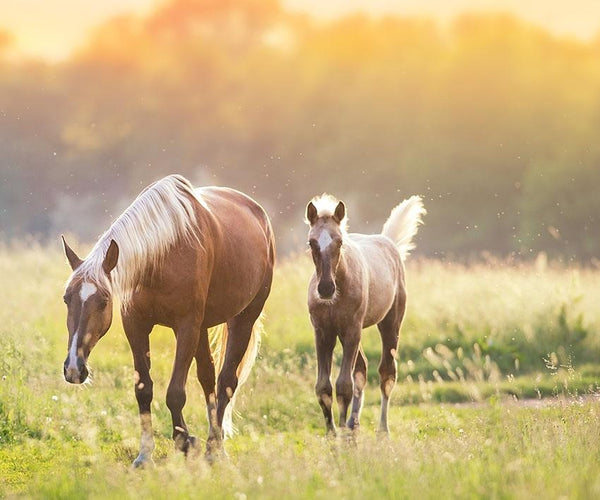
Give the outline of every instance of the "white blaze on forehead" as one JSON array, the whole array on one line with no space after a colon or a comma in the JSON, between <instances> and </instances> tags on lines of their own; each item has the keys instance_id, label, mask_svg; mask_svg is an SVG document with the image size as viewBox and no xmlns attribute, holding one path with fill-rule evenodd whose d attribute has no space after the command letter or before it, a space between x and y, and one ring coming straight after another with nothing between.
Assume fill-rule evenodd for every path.
<instances>
[{"instance_id":1,"label":"white blaze on forehead","mask_svg":"<svg viewBox=\"0 0 600 500\"><path fill-rule=\"evenodd\" d=\"M92 283L88 282L84 282L81 286L80 292L79 293L82 303L86 303L84 302L97 291L97 287Z\"/></svg>"},{"instance_id":2,"label":"white blaze on forehead","mask_svg":"<svg viewBox=\"0 0 600 500\"><path fill-rule=\"evenodd\" d=\"M330 244L333 240L328 232L324 230L325 231L322 231L318 239L319 246L321 250L322 251L326 249Z\"/></svg>"}]
</instances>

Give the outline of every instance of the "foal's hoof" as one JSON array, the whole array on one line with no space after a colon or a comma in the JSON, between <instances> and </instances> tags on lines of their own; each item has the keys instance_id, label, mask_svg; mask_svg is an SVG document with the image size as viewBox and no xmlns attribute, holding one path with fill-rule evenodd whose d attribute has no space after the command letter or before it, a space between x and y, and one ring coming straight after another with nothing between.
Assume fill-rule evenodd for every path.
<instances>
[{"instance_id":1,"label":"foal's hoof","mask_svg":"<svg viewBox=\"0 0 600 500\"><path fill-rule=\"evenodd\" d=\"M351 416L348 420L346 425L348 429L352 430L350 431L358 432L360 427L360 424L358 420L352 417Z\"/></svg>"},{"instance_id":2,"label":"foal's hoof","mask_svg":"<svg viewBox=\"0 0 600 500\"><path fill-rule=\"evenodd\" d=\"M376 431L376 435L377 439L381 440L385 440L389 439L390 435L389 434L389 430L386 428L383 429L381 428Z\"/></svg>"},{"instance_id":3,"label":"foal's hoof","mask_svg":"<svg viewBox=\"0 0 600 500\"><path fill-rule=\"evenodd\" d=\"M141 469L154 468L155 464L151 456L143 454L139 454L137 458L132 462L132 468L137 469Z\"/></svg>"}]
</instances>

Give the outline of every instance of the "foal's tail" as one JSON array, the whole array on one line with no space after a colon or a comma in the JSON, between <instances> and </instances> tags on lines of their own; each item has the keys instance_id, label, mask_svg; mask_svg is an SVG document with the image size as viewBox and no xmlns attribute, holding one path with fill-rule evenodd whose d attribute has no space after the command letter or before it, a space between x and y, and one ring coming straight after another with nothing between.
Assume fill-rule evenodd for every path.
<instances>
[{"instance_id":1,"label":"foal's tail","mask_svg":"<svg viewBox=\"0 0 600 500\"><path fill-rule=\"evenodd\" d=\"M382 234L388 237L395 242L400 252L402 259L405 260L409 253L415 246L412 240L418 231L418 227L422 222L422 217L426 214L426 210L423 205L422 200L420 196L413 196L405 200L394 208L383 227Z\"/></svg>"},{"instance_id":2,"label":"foal's tail","mask_svg":"<svg viewBox=\"0 0 600 500\"><path fill-rule=\"evenodd\" d=\"M225 410L222 425L225 437L231 437L236 431L232 421L233 410L237 394L241 386L245 383L249 376L258 353L263 328L262 315L255 322L251 334L247 349L237 369L238 385L228 405ZM216 374L219 375L223 366L225 357L228 335L227 323L224 323L212 329L210 333L210 342L213 355Z\"/></svg>"}]
</instances>

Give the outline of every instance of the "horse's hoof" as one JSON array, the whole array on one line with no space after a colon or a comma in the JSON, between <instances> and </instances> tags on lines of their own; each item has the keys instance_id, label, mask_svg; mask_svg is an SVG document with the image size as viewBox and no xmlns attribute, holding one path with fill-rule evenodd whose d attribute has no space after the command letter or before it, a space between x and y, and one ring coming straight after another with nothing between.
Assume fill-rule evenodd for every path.
<instances>
[{"instance_id":1,"label":"horse's hoof","mask_svg":"<svg viewBox=\"0 0 600 500\"><path fill-rule=\"evenodd\" d=\"M186 456L197 448L197 438L194 436L188 436L184 444L184 449L182 450Z\"/></svg>"},{"instance_id":2,"label":"horse's hoof","mask_svg":"<svg viewBox=\"0 0 600 500\"><path fill-rule=\"evenodd\" d=\"M192 451L196 448L197 443L197 439L195 436L180 434L175 438L175 446L179 451L183 452L186 456Z\"/></svg>"}]
</instances>

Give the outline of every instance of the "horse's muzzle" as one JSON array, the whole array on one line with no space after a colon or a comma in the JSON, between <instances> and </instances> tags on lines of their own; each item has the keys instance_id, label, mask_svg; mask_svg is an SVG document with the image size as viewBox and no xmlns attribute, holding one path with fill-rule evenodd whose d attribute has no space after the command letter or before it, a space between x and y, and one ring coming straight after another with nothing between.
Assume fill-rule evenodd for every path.
<instances>
[{"instance_id":1,"label":"horse's muzzle","mask_svg":"<svg viewBox=\"0 0 600 500\"><path fill-rule=\"evenodd\" d=\"M77 360L77 366L69 366L69 358L67 358L64 364L64 376L66 381L73 384L80 384L84 382L87 378L89 374L84 358L78 357Z\"/></svg>"},{"instance_id":2,"label":"horse's muzzle","mask_svg":"<svg viewBox=\"0 0 600 500\"><path fill-rule=\"evenodd\" d=\"M334 294L336 289L334 281L320 281L318 284L317 290L320 298L325 299L330 299Z\"/></svg>"}]
</instances>

